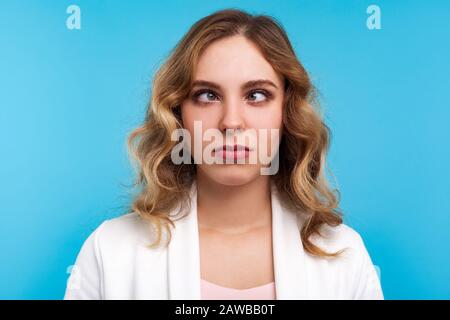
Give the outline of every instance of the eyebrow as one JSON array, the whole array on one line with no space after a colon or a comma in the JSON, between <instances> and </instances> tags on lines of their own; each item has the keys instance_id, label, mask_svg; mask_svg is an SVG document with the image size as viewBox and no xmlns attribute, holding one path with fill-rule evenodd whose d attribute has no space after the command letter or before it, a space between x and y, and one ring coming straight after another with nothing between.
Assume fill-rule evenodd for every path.
<instances>
[{"instance_id":1,"label":"eyebrow","mask_svg":"<svg viewBox=\"0 0 450 320\"><path fill-rule=\"evenodd\" d=\"M277 89L279 88L272 82L272 81L264 79L260 79L256 80L251 80L243 84L241 87L243 90L251 88L258 86L266 85L271 86ZM204 80L197 80L193 82L192 87L199 86L207 86L218 90L222 89L220 85L216 83Z\"/></svg>"}]
</instances>

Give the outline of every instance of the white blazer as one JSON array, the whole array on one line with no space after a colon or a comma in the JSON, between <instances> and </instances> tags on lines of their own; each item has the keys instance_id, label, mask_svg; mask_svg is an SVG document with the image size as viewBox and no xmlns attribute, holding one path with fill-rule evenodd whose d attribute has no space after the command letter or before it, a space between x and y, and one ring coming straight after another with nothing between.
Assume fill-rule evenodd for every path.
<instances>
[{"instance_id":1,"label":"white blazer","mask_svg":"<svg viewBox=\"0 0 450 320\"><path fill-rule=\"evenodd\" d=\"M152 239L150 227L142 221L138 214L132 213L104 221L85 241L79 253L67 283L64 299L167 299L194 300L201 299L201 286L198 225L197 220L197 189L195 181L191 190L190 212L186 217L175 221L175 230L172 229L172 239L168 247L153 249L146 247ZM348 247L343 255L336 259L325 259L312 256L303 249L298 229L302 222L298 215L282 205L276 187L271 184L273 253L276 299L384 299L379 279L370 257L359 234L344 224L334 228L329 227L323 230L326 238L315 238L315 243L330 253Z\"/></svg>"}]
</instances>

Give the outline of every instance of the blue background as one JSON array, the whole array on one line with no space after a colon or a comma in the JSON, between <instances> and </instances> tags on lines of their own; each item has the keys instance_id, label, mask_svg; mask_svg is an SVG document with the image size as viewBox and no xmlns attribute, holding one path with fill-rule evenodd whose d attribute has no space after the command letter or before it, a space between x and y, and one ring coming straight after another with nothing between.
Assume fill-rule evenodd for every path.
<instances>
[{"instance_id":1,"label":"blue background","mask_svg":"<svg viewBox=\"0 0 450 320\"><path fill-rule=\"evenodd\" d=\"M11 1L0 3L0 232L0 299L59 299L63 297L68 275L67 268L73 263L83 241L102 220L122 214L128 205L133 172L126 151L125 142L127 135L143 118L148 99L152 75L169 51L196 20L219 9L233 7L274 16L283 24L299 56L320 92L326 120L333 132L329 164L342 195L341 207L345 214L345 222L360 232L375 264L380 267L382 283L386 299L450 298L449 251L450 202L449 181L450 145L449 60L450 2L443 1L374 1L381 9L381 30L369 30L366 25L368 1L163 1L164 5L151 1L39 1ZM81 30L68 30L66 9L72 3L81 7Z\"/></svg>"}]
</instances>

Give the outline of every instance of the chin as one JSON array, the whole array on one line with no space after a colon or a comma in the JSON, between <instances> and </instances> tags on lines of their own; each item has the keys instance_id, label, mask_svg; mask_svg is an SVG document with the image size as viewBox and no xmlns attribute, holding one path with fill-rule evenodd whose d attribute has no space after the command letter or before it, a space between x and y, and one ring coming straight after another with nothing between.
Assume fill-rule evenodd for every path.
<instances>
[{"instance_id":1,"label":"chin","mask_svg":"<svg viewBox=\"0 0 450 320\"><path fill-rule=\"evenodd\" d=\"M247 165L214 165L212 166L208 166L208 168L200 168L203 172L208 178L216 183L229 186L237 186L244 185L256 179L260 176L260 171L259 166Z\"/></svg>"}]
</instances>

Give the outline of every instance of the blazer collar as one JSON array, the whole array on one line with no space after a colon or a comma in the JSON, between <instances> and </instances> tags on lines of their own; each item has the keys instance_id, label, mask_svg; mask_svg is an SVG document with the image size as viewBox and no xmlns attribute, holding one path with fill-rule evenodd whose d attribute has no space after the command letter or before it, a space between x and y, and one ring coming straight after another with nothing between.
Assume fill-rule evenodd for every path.
<instances>
[{"instance_id":1,"label":"blazer collar","mask_svg":"<svg viewBox=\"0 0 450 320\"><path fill-rule=\"evenodd\" d=\"M295 213L282 205L276 186L272 182L271 188L272 222L272 236L274 271L276 295L276 300L301 299L306 299L307 287L305 268L305 254L302 244L298 226L299 221ZM197 215L197 185L194 180L190 192L190 205L189 214L181 219L174 221L176 230L172 230L172 238L168 248L168 268L169 300L201 300L201 285L199 235Z\"/></svg>"}]
</instances>

